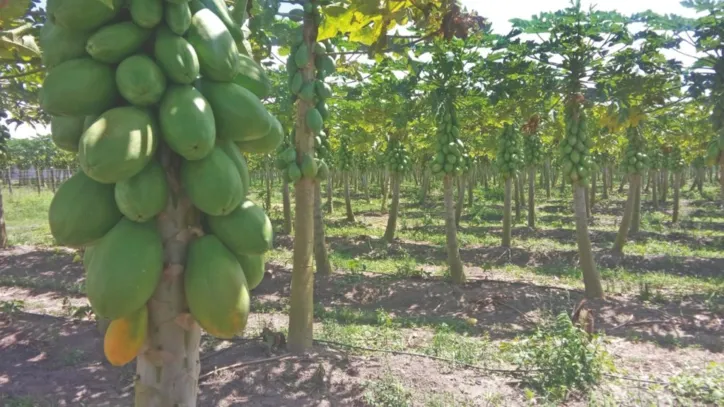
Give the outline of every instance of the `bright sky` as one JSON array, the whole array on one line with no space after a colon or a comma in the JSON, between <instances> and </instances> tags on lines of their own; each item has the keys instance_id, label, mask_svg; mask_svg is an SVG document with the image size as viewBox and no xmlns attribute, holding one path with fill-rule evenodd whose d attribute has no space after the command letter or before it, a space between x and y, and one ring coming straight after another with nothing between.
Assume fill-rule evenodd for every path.
<instances>
[{"instance_id":1,"label":"bright sky","mask_svg":"<svg viewBox=\"0 0 724 407\"><path fill-rule=\"evenodd\" d=\"M528 18L541 12L558 10L566 7L570 4L568 0L500 0L495 1L485 0L462 0L463 5L469 9L474 9L481 15L486 17L492 22L494 31L500 33L507 33L511 27L509 20L513 18ZM650 9L660 14L676 14L691 17L695 16L692 11L681 6L679 0L602 0L598 1L582 0L585 7L594 4L595 8L601 10L615 10L623 14L628 15ZM48 134L50 129L46 126L42 126L36 129L28 125L23 125L11 131L12 137L25 138L31 137L37 134Z\"/></svg>"}]
</instances>

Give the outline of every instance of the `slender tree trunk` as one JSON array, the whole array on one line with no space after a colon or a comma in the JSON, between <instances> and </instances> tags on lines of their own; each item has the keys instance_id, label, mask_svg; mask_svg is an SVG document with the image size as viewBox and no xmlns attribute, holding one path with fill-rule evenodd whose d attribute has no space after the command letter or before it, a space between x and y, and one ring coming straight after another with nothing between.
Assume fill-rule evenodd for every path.
<instances>
[{"instance_id":1,"label":"slender tree trunk","mask_svg":"<svg viewBox=\"0 0 724 407\"><path fill-rule=\"evenodd\" d=\"M520 176L517 174L513 180L514 187L513 194L514 198L515 214L515 219L516 225L520 221L521 215L521 206L519 190L520 182Z\"/></svg>"},{"instance_id":2,"label":"slender tree trunk","mask_svg":"<svg viewBox=\"0 0 724 407\"><path fill-rule=\"evenodd\" d=\"M468 207L472 207L473 206L474 196L475 178L474 173L471 172L471 173L467 175L467 183L468 203Z\"/></svg>"},{"instance_id":3,"label":"slender tree trunk","mask_svg":"<svg viewBox=\"0 0 724 407\"><path fill-rule=\"evenodd\" d=\"M551 166L550 159L546 159L545 162L545 178L546 200L550 200L551 196Z\"/></svg>"},{"instance_id":4,"label":"slender tree trunk","mask_svg":"<svg viewBox=\"0 0 724 407\"><path fill-rule=\"evenodd\" d=\"M680 200L681 178L682 178L681 171L674 172L674 182L673 201L674 199L673 206L673 210L672 223L676 224L679 220L680 208Z\"/></svg>"},{"instance_id":5,"label":"slender tree trunk","mask_svg":"<svg viewBox=\"0 0 724 407\"><path fill-rule=\"evenodd\" d=\"M36 175L37 193L40 194L41 192L42 182L41 175L41 171L37 166L35 169Z\"/></svg>"},{"instance_id":6,"label":"slender tree trunk","mask_svg":"<svg viewBox=\"0 0 724 407\"><path fill-rule=\"evenodd\" d=\"M723 205L724 203L724 158L720 158L719 167L719 173L720 193L720 198L722 202Z\"/></svg>"},{"instance_id":7,"label":"slender tree trunk","mask_svg":"<svg viewBox=\"0 0 724 407\"><path fill-rule=\"evenodd\" d=\"M644 193L648 193L648 192L650 189L651 184L652 180L652 174L651 170L649 170L647 176L647 182L644 189Z\"/></svg>"},{"instance_id":8,"label":"slender tree trunk","mask_svg":"<svg viewBox=\"0 0 724 407\"><path fill-rule=\"evenodd\" d=\"M604 295L600 277L594 261L588 230L587 217L586 219L585 188L582 184L577 183L573 185L574 197L574 204L576 224L576 231L580 260L580 264L583 275L586 297L590 299L595 298L602 298Z\"/></svg>"},{"instance_id":9,"label":"slender tree trunk","mask_svg":"<svg viewBox=\"0 0 724 407\"><path fill-rule=\"evenodd\" d=\"M631 227L629 233L632 235L638 233L640 229L641 205L641 199L642 185L641 176L639 176L639 182L635 190L635 196L633 212L631 223Z\"/></svg>"},{"instance_id":10,"label":"slender tree trunk","mask_svg":"<svg viewBox=\"0 0 724 407\"><path fill-rule=\"evenodd\" d=\"M430 185L430 175L428 171L427 170L423 170L423 174L422 185L420 192L419 199L419 205L421 206L425 205L427 198L428 192Z\"/></svg>"},{"instance_id":11,"label":"slender tree trunk","mask_svg":"<svg viewBox=\"0 0 724 407\"><path fill-rule=\"evenodd\" d=\"M0 249L5 249L8 245L8 239L4 214L4 205L2 192L2 188L0 188Z\"/></svg>"},{"instance_id":12,"label":"slender tree trunk","mask_svg":"<svg viewBox=\"0 0 724 407\"><path fill-rule=\"evenodd\" d=\"M667 200L668 192L668 186L669 186L668 182L669 174L668 169L663 169L662 172L663 183L662 184L662 200L661 198L662 203L666 204Z\"/></svg>"},{"instance_id":13,"label":"slender tree trunk","mask_svg":"<svg viewBox=\"0 0 724 407\"><path fill-rule=\"evenodd\" d=\"M396 226L399 208L401 174L397 172L392 172L390 178L390 186L392 189L392 199L386 228L383 239L390 244L394 240L396 231Z\"/></svg>"},{"instance_id":14,"label":"slender tree trunk","mask_svg":"<svg viewBox=\"0 0 724 407\"><path fill-rule=\"evenodd\" d=\"M366 203L370 203L369 186L369 181L367 171L362 172L362 186L365 199Z\"/></svg>"},{"instance_id":15,"label":"slender tree trunk","mask_svg":"<svg viewBox=\"0 0 724 407\"><path fill-rule=\"evenodd\" d=\"M316 267L316 271L320 274L325 275L332 275L332 268L329 260L326 242L323 218L321 191L320 182L315 181L314 186L315 199L314 204L314 254Z\"/></svg>"},{"instance_id":16,"label":"slender tree trunk","mask_svg":"<svg viewBox=\"0 0 724 407\"><path fill-rule=\"evenodd\" d=\"M606 201L609 197L608 192L608 184L609 186L608 179L608 167L604 165L603 167L602 178L602 199Z\"/></svg>"},{"instance_id":17,"label":"slender tree trunk","mask_svg":"<svg viewBox=\"0 0 724 407\"><path fill-rule=\"evenodd\" d=\"M464 175L459 175L457 178L457 190L458 194L457 198L455 214L455 221L456 227L459 227L461 217L465 200L465 182Z\"/></svg>"},{"instance_id":18,"label":"slender tree trunk","mask_svg":"<svg viewBox=\"0 0 724 407\"><path fill-rule=\"evenodd\" d=\"M703 183L705 175L705 169L700 167L697 171L698 175L698 190L700 195L703 195Z\"/></svg>"},{"instance_id":19,"label":"slender tree trunk","mask_svg":"<svg viewBox=\"0 0 724 407\"><path fill-rule=\"evenodd\" d=\"M288 182L285 177L282 182L283 213L284 218L283 225L283 234L290 235L292 231L292 223L291 206L289 186Z\"/></svg>"},{"instance_id":20,"label":"slender tree trunk","mask_svg":"<svg viewBox=\"0 0 724 407\"><path fill-rule=\"evenodd\" d=\"M444 177L444 192L445 214L446 234L448 258L448 264L450 268L450 274L453 282L457 284L462 284L466 281L466 277L460 256L457 235L457 228L455 224L455 207L453 197L454 189L453 191L454 177L447 173Z\"/></svg>"},{"instance_id":21,"label":"slender tree trunk","mask_svg":"<svg viewBox=\"0 0 724 407\"><path fill-rule=\"evenodd\" d=\"M625 185L626 185L626 175L624 175L621 180L620 185L619 183L618 193L623 193Z\"/></svg>"},{"instance_id":22,"label":"slender tree trunk","mask_svg":"<svg viewBox=\"0 0 724 407\"><path fill-rule=\"evenodd\" d=\"M631 227L635 203L636 189L637 185L640 183L641 175L639 174L632 174L630 177L630 184L626 203L616 239L614 243L613 253L620 256L623 252L623 249L626 243L630 227Z\"/></svg>"},{"instance_id":23,"label":"slender tree trunk","mask_svg":"<svg viewBox=\"0 0 724 407\"><path fill-rule=\"evenodd\" d=\"M8 167L6 172L5 173L6 178L7 182L8 190L9 193L12 197L13 191L13 189L11 171L12 171L10 167Z\"/></svg>"},{"instance_id":24,"label":"slender tree trunk","mask_svg":"<svg viewBox=\"0 0 724 407\"><path fill-rule=\"evenodd\" d=\"M265 158L264 171L264 177L266 186L265 201L266 210L271 212L271 206L272 184L272 175L270 167L269 160Z\"/></svg>"},{"instance_id":25,"label":"slender tree trunk","mask_svg":"<svg viewBox=\"0 0 724 407\"><path fill-rule=\"evenodd\" d=\"M330 176L327 181L326 186L326 201L327 199L326 207L326 211L329 215L333 213L334 206L333 201L333 188L334 184L333 179L331 173Z\"/></svg>"},{"instance_id":26,"label":"slender tree trunk","mask_svg":"<svg viewBox=\"0 0 724 407\"><path fill-rule=\"evenodd\" d=\"M347 221L352 222L356 222L355 217L352 208L350 193L349 172L345 171L343 174L344 180L344 193L346 212L346 217Z\"/></svg>"},{"instance_id":27,"label":"slender tree trunk","mask_svg":"<svg viewBox=\"0 0 724 407\"><path fill-rule=\"evenodd\" d=\"M597 182L598 174L594 171L591 176L590 199L589 205L590 209L591 213L595 205L597 196Z\"/></svg>"},{"instance_id":28,"label":"slender tree trunk","mask_svg":"<svg viewBox=\"0 0 724 407\"><path fill-rule=\"evenodd\" d=\"M54 194L56 191L56 182L55 171L52 167L49 171L50 171L50 179L51 189Z\"/></svg>"},{"instance_id":29,"label":"slender tree trunk","mask_svg":"<svg viewBox=\"0 0 724 407\"><path fill-rule=\"evenodd\" d=\"M504 196L503 230L502 243L502 247L508 248L511 246L512 236L512 224L512 207L511 209L512 201L512 177L510 177L505 179Z\"/></svg>"},{"instance_id":30,"label":"slender tree trunk","mask_svg":"<svg viewBox=\"0 0 724 407\"><path fill-rule=\"evenodd\" d=\"M313 314L314 272L312 262L314 239L314 222L315 186L316 180L303 176L295 185L295 200L293 262L289 315L288 342L288 348L291 352L299 354L305 352L313 346ZM314 135L310 130L305 119L309 110L314 107L312 102L300 99L296 103L295 141L298 161L306 154L314 154ZM306 13L302 28L304 42L311 55L311 50L316 41L317 27L310 15ZM315 65L311 63L300 70L304 81L309 83L315 80Z\"/></svg>"},{"instance_id":31,"label":"slender tree trunk","mask_svg":"<svg viewBox=\"0 0 724 407\"><path fill-rule=\"evenodd\" d=\"M652 193L651 195L652 205L654 209L658 209L659 207L658 192L659 194L658 187L658 170L654 170L650 170L651 174L650 176L651 182Z\"/></svg>"},{"instance_id":32,"label":"slender tree trunk","mask_svg":"<svg viewBox=\"0 0 724 407\"><path fill-rule=\"evenodd\" d=\"M585 187L584 190L585 206L587 219L591 219L591 212L590 195L590 191L588 187Z\"/></svg>"},{"instance_id":33,"label":"slender tree trunk","mask_svg":"<svg viewBox=\"0 0 724 407\"><path fill-rule=\"evenodd\" d=\"M188 309L183 286L183 270L186 263L187 248L191 237L190 228L199 228L200 215L188 199L180 185L180 170L181 158L162 145L161 158L170 188L171 196L164 211L158 218L158 227L163 240L165 269L164 276L159 282L155 292L147 304L149 313L149 327L145 350L138 355L136 366L135 393L135 405L141 407L156 407L179 406L192 407L196 405L200 367L199 346L201 333L198 325L194 323L184 327L180 324L174 322L188 313Z\"/></svg>"},{"instance_id":34,"label":"slender tree trunk","mask_svg":"<svg viewBox=\"0 0 724 407\"><path fill-rule=\"evenodd\" d=\"M565 178L566 176L565 175L561 173L560 176L560 194L562 198L565 194L566 186L567 183Z\"/></svg>"},{"instance_id":35,"label":"slender tree trunk","mask_svg":"<svg viewBox=\"0 0 724 407\"><path fill-rule=\"evenodd\" d=\"M528 223L528 227L535 228L536 215L535 212L535 175L536 171L535 167L530 167L528 171L529 171L528 184L528 212L527 217Z\"/></svg>"},{"instance_id":36,"label":"slender tree trunk","mask_svg":"<svg viewBox=\"0 0 724 407\"><path fill-rule=\"evenodd\" d=\"M383 171L381 183L381 190L382 194L381 201L381 210L382 214L387 212L388 198L388 182L387 169L383 170Z\"/></svg>"},{"instance_id":37,"label":"slender tree trunk","mask_svg":"<svg viewBox=\"0 0 724 407\"><path fill-rule=\"evenodd\" d=\"M489 190L489 176L487 167L483 169L483 176L484 190L487 191Z\"/></svg>"},{"instance_id":38,"label":"slender tree trunk","mask_svg":"<svg viewBox=\"0 0 724 407\"><path fill-rule=\"evenodd\" d=\"M518 186L519 200L521 207L521 208L526 206L525 189L524 185L527 178L526 173L523 169L519 174L518 179Z\"/></svg>"}]
</instances>

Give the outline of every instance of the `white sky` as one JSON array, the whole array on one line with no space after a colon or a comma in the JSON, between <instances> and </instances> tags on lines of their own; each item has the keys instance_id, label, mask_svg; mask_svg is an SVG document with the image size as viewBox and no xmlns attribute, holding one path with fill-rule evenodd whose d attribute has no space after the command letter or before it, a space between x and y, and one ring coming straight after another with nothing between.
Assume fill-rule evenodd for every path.
<instances>
[{"instance_id":1,"label":"white sky","mask_svg":"<svg viewBox=\"0 0 724 407\"><path fill-rule=\"evenodd\" d=\"M569 0L498 0L494 1L486 0L462 0L463 5L469 9L474 9L481 15L486 17L492 22L494 31L503 34L508 32L511 27L509 20L513 18L528 18L541 12L558 10L566 7L570 4ZM695 16L692 11L681 6L679 0L601 0L597 1L581 0L585 8L593 4L598 10L615 10L623 14L629 15L638 12L644 11L649 9L661 14L677 14L689 17ZM46 126L40 126L37 130L28 125L23 125L11 130L12 137L23 138L31 137L37 134L48 134L50 129Z\"/></svg>"}]
</instances>

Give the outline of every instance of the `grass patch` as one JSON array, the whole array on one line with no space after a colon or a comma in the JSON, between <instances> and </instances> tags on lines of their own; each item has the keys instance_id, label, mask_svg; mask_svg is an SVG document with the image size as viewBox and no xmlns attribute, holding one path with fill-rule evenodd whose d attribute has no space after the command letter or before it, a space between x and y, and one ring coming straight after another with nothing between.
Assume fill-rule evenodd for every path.
<instances>
[{"instance_id":1,"label":"grass patch","mask_svg":"<svg viewBox=\"0 0 724 407\"><path fill-rule=\"evenodd\" d=\"M366 405L372 407L405 407L412 406L413 399L412 394L398 379L388 372L386 375L377 380L373 381L367 383L365 391L363 395L363 399Z\"/></svg>"},{"instance_id":2,"label":"grass patch","mask_svg":"<svg viewBox=\"0 0 724 407\"><path fill-rule=\"evenodd\" d=\"M28 188L15 188L12 194L5 188L3 188L3 201L7 226L9 245L28 245L51 246L55 243L51 235L48 222L48 209L53 196L52 191L42 189L41 193Z\"/></svg>"}]
</instances>

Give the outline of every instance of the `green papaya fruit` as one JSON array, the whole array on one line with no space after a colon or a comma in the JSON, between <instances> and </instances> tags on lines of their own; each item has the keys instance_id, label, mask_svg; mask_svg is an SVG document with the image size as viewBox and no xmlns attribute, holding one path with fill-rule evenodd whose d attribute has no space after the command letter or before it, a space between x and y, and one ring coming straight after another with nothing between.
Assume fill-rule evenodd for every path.
<instances>
[{"instance_id":1,"label":"green papaya fruit","mask_svg":"<svg viewBox=\"0 0 724 407\"><path fill-rule=\"evenodd\" d=\"M216 216L225 215L233 211L242 202L244 189L238 172L233 162L220 147L214 147L210 153L202 159L193 161L183 161L181 168L181 181L192 203L200 210L206 214ZM223 184L223 188L218 187Z\"/></svg>"},{"instance_id":2,"label":"green papaya fruit","mask_svg":"<svg viewBox=\"0 0 724 407\"><path fill-rule=\"evenodd\" d=\"M316 93L321 100L325 100L331 97L332 97L332 91L328 84L325 83L321 81L315 81L315 87Z\"/></svg>"},{"instance_id":3,"label":"green papaya fruit","mask_svg":"<svg viewBox=\"0 0 724 407\"><path fill-rule=\"evenodd\" d=\"M262 208L251 201L247 200L238 205L231 213L224 216L210 216L208 220L210 230L217 237L236 255L259 255L271 250L273 241L273 232L271 222Z\"/></svg>"},{"instance_id":4,"label":"green papaya fruit","mask_svg":"<svg viewBox=\"0 0 724 407\"><path fill-rule=\"evenodd\" d=\"M137 52L150 36L153 31L141 27L129 21L109 25L102 28L90 36L86 45L86 52L95 60L108 64L113 64L121 62L124 59Z\"/></svg>"},{"instance_id":5,"label":"green papaya fruit","mask_svg":"<svg viewBox=\"0 0 724 407\"><path fill-rule=\"evenodd\" d=\"M86 250L84 261L86 272L86 291L92 308L96 315L113 320L125 317L140 309L152 296L160 279L163 268L163 246L161 237L155 225L151 223L136 223L124 218L113 227L97 244Z\"/></svg>"},{"instance_id":6,"label":"green papaya fruit","mask_svg":"<svg viewBox=\"0 0 724 407\"><path fill-rule=\"evenodd\" d=\"M47 2L47 19L53 23L66 29L81 32L90 32L110 22L118 15L124 4L124 0L52 0Z\"/></svg>"},{"instance_id":7,"label":"green papaya fruit","mask_svg":"<svg viewBox=\"0 0 724 407\"><path fill-rule=\"evenodd\" d=\"M299 181L302 177L302 174L300 169L296 163L297 162L294 162L290 163L287 169L288 175L291 182L295 183Z\"/></svg>"},{"instance_id":8,"label":"green papaya fruit","mask_svg":"<svg viewBox=\"0 0 724 407\"><path fill-rule=\"evenodd\" d=\"M40 105L50 115L73 116L79 116L99 114L113 106L116 102L118 94L112 67L89 58L80 58L66 61L51 69L44 81L40 94Z\"/></svg>"},{"instance_id":9,"label":"green papaya fruit","mask_svg":"<svg viewBox=\"0 0 724 407\"><path fill-rule=\"evenodd\" d=\"M295 51L294 58L295 64L298 69L302 69L308 65L310 61L310 53L308 48L306 44L302 44L296 52Z\"/></svg>"},{"instance_id":10,"label":"green papaya fruit","mask_svg":"<svg viewBox=\"0 0 724 407\"><path fill-rule=\"evenodd\" d=\"M263 280L265 269L265 264L264 255L236 255L237 260L241 266L247 282L248 289L252 290L258 286Z\"/></svg>"},{"instance_id":11,"label":"green papaya fruit","mask_svg":"<svg viewBox=\"0 0 724 407\"><path fill-rule=\"evenodd\" d=\"M206 8L210 10L220 19L227 29L234 40L235 44L239 44L244 41L244 35L239 24L233 20L231 16L224 0L200 0Z\"/></svg>"},{"instance_id":12,"label":"green papaya fruit","mask_svg":"<svg viewBox=\"0 0 724 407\"><path fill-rule=\"evenodd\" d=\"M99 182L106 183L114 183L131 177L141 171L148 163L155 153L159 137L155 130L154 120L148 111L133 107L118 107L105 112L84 132L79 144L79 151L78 160L83 171L90 177Z\"/></svg>"},{"instance_id":13,"label":"green papaya fruit","mask_svg":"<svg viewBox=\"0 0 724 407\"><path fill-rule=\"evenodd\" d=\"M307 125L314 134L318 134L322 131L324 123L321 115L319 111L315 108L310 108L306 114L306 121Z\"/></svg>"},{"instance_id":14,"label":"green papaya fruit","mask_svg":"<svg viewBox=\"0 0 724 407\"><path fill-rule=\"evenodd\" d=\"M190 27L186 35L187 40L194 48L197 54L200 65L200 71L207 78L215 81L226 82L232 81L239 71L240 67L239 52L233 38L224 24L211 10L202 9L193 14Z\"/></svg>"},{"instance_id":15,"label":"green papaya fruit","mask_svg":"<svg viewBox=\"0 0 724 407\"><path fill-rule=\"evenodd\" d=\"M234 83L223 83L201 79L196 86L209 102L212 108L215 120L218 137L240 142L261 138L269 133L272 123L271 117L257 96L243 87Z\"/></svg>"},{"instance_id":16,"label":"green papaya fruit","mask_svg":"<svg viewBox=\"0 0 724 407\"><path fill-rule=\"evenodd\" d=\"M169 30L163 27L158 30L154 46L154 56L156 61L167 76L170 81L181 84L191 84L199 76L200 68L199 61L194 47L182 37L174 34Z\"/></svg>"},{"instance_id":17,"label":"green papaya fruit","mask_svg":"<svg viewBox=\"0 0 724 407\"><path fill-rule=\"evenodd\" d=\"M128 6L131 16L133 22L137 25L144 28L153 28L161 22L163 18L164 4L164 0L128 0Z\"/></svg>"},{"instance_id":18,"label":"green papaya fruit","mask_svg":"<svg viewBox=\"0 0 724 407\"><path fill-rule=\"evenodd\" d=\"M83 125L85 120L85 116L51 116L51 136L54 143L60 149L71 152L77 152L80 138L84 132Z\"/></svg>"},{"instance_id":19,"label":"green papaya fruit","mask_svg":"<svg viewBox=\"0 0 724 407\"><path fill-rule=\"evenodd\" d=\"M118 66L116 72L116 83L120 94L129 102L134 105L143 107L153 105L160 101L166 89L166 77L159 66L150 57L143 55L134 55L123 60Z\"/></svg>"},{"instance_id":20,"label":"green papaya fruit","mask_svg":"<svg viewBox=\"0 0 724 407\"><path fill-rule=\"evenodd\" d=\"M305 100L303 101L313 102L315 97L315 88L314 83L310 82L304 84L301 90L298 95L300 99Z\"/></svg>"},{"instance_id":21,"label":"green papaya fruit","mask_svg":"<svg viewBox=\"0 0 724 407\"><path fill-rule=\"evenodd\" d=\"M293 94L297 94L301 92L301 90L304 85L303 78L301 74L301 72L296 72L294 75L290 84L290 89Z\"/></svg>"},{"instance_id":22,"label":"green papaya fruit","mask_svg":"<svg viewBox=\"0 0 724 407\"><path fill-rule=\"evenodd\" d=\"M270 81L263 68L251 58L245 55L241 54L239 55L240 65L239 73L234 77L233 82L245 88L255 94L258 98L262 99L268 97L272 91L272 86Z\"/></svg>"},{"instance_id":23,"label":"green papaya fruit","mask_svg":"<svg viewBox=\"0 0 724 407\"><path fill-rule=\"evenodd\" d=\"M178 4L167 2L165 7L164 19L169 29L175 34L181 36L185 34L189 28L191 24L192 15L188 3L184 2Z\"/></svg>"},{"instance_id":24,"label":"green papaya fruit","mask_svg":"<svg viewBox=\"0 0 724 407\"><path fill-rule=\"evenodd\" d=\"M319 181L323 181L329 178L329 170L328 166L324 160L319 160L317 167L317 172L316 177Z\"/></svg>"},{"instance_id":25,"label":"green papaya fruit","mask_svg":"<svg viewBox=\"0 0 724 407\"><path fill-rule=\"evenodd\" d=\"M272 121L272 125L268 134L259 139L237 142L237 144L240 150L247 153L262 154L272 153L281 143L284 137L284 131L281 122L275 117L270 114L270 120Z\"/></svg>"},{"instance_id":26,"label":"green papaya fruit","mask_svg":"<svg viewBox=\"0 0 724 407\"><path fill-rule=\"evenodd\" d=\"M88 38L90 34L86 32L67 29L56 25L50 21L46 21L39 33L39 44L42 50L42 63L47 68L51 68L71 59L80 58L86 55L85 46Z\"/></svg>"},{"instance_id":27,"label":"green papaya fruit","mask_svg":"<svg viewBox=\"0 0 724 407\"><path fill-rule=\"evenodd\" d=\"M207 235L192 242L189 247L184 276L184 289L189 309L192 315L199 325L211 335L219 338L230 339L245 328L250 308L250 301L246 277L239 262L232 252L228 250L216 236Z\"/></svg>"},{"instance_id":28,"label":"green papaya fruit","mask_svg":"<svg viewBox=\"0 0 724 407\"><path fill-rule=\"evenodd\" d=\"M227 155L232 161L240 177L242 185L242 196L245 197L247 196L250 184L250 177L247 162L237 145L236 146L232 140L218 140L217 144Z\"/></svg>"},{"instance_id":29,"label":"green papaya fruit","mask_svg":"<svg viewBox=\"0 0 724 407\"><path fill-rule=\"evenodd\" d=\"M91 179L81 171L76 173L62 184L54 195L49 208L49 223L51 233L58 245L74 247L79 247L93 243L104 236L121 219L122 215L116 205L114 197L114 186L109 184L101 184Z\"/></svg>"},{"instance_id":30,"label":"green papaya fruit","mask_svg":"<svg viewBox=\"0 0 724 407\"><path fill-rule=\"evenodd\" d=\"M171 149L187 160L198 160L207 156L214 147L216 136L216 129L213 112L210 105L199 91L189 85L172 85L165 94L159 108L158 112L161 135Z\"/></svg>"},{"instance_id":31,"label":"green papaya fruit","mask_svg":"<svg viewBox=\"0 0 724 407\"><path fill-rule=\"evenodd\" d=\"M308 154L304 154L302 160L300 168L302 173L302 176L308 178L314 178L316 175L318 170L317 163L312 156Z\"/></svg>"},{"instance_id":32,"label":"green papaya fruit","mask_svg":"<svg viewBox=\"0 0 724 407\"><path fill-rule=\"evenodd\" d=\"M145 222L150 220L163 211L166 206L169 195L169 189L166 177L166 173L164 169L158 161L152 160L143 170L134 176L125 180L120 181L115 184L114 194L116 203L121 212L128 219L137 222Z\"/></svg>"}]
</instances>

